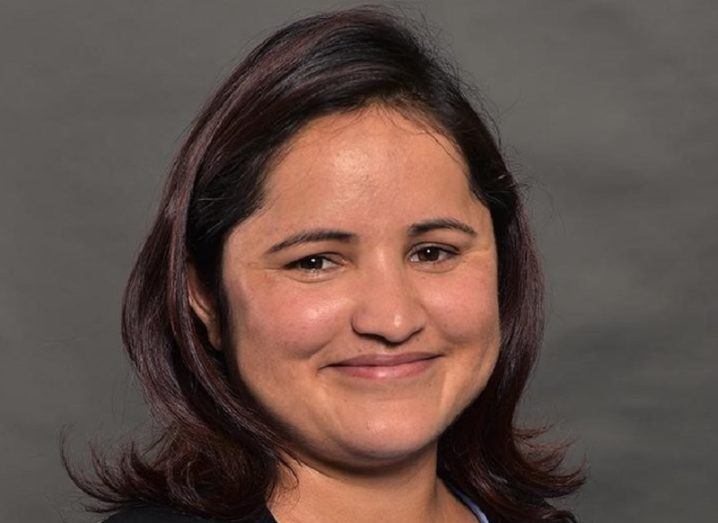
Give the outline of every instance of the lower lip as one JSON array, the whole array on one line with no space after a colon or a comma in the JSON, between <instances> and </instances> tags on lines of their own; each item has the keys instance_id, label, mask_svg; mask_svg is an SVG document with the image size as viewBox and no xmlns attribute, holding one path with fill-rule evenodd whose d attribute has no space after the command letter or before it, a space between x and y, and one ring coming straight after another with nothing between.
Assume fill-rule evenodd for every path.
<instances>
[{"instance_id":1,"label":"lower lip","mask_svg":"<svg viewBox=\"0 0 718 523\"><path fill-rule=\"evenodd\" d=\"M336 365L329 367L343 374L356 377L374 379L384 379L401 378L415 376L421 374L431 366L437 358L435 357L402 364L389 366L350 366Z\"/></svg>"}]
</instances>

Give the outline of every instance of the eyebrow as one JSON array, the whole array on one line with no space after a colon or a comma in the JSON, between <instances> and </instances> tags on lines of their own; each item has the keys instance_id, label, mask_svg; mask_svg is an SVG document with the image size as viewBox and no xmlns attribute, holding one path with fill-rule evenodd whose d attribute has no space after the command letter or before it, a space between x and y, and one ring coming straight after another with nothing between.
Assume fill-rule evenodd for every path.
<instances>
[{"instance_id":1,"label":"eyebrow","mask_svg":"<svg viewBox=\"0 0 718 523\"><path fill-rule=\"evenodd\" d=\"M332 240L347 243L356 243L359 238L357 234L350 232L332 229L310 229L294 234L270 247L265 254L269 255L296 245L314 242L328 241ZM476 231L469 225L453 218L442 217L440 218L434 218L415 223L408 227L407 231L408 237L415 237L426 233L433 230L442 229L455 230L469 235L473 237L477 236Z\"/></svg>"}]
</instances>

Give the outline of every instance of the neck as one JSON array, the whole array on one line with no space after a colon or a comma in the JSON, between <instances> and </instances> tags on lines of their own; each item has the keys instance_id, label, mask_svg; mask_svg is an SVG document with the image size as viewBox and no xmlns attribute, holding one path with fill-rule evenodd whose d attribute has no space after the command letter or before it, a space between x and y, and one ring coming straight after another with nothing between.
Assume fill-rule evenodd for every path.
<instances>
[{"instance_id":1,"label":"neck","mask_svg":"<svg viewBox=\"0 0 718 523\"><path fill-rule=\"evenodd\" d=\"M286 469L281 472L279 485L267 506L280 523L300 523L310 521L319 523L340 521L348 523L366 523L386 520L389 513L391 521L409 521L420 523L476 522L476 518L446 487L436 473L436 445L409 460L377 467L350 470L303 458L301 463L287 458L298 481Z\"/></svg>"}]
</instances>

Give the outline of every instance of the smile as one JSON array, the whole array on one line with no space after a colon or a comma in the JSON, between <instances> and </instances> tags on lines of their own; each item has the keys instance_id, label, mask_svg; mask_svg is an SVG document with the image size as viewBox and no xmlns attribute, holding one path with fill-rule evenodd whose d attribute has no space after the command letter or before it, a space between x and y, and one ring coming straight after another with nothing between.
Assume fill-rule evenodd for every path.
<instances>
[{"instance_id":1,"label":"smile","mask_svg":"<svg viewBox=\"0 0 718 523\"><path fill-rule=\"evenodd\" d=\"M369 379L388 379L412 377L423 373L433 366L438 356L423 359L392 365L332 365L327 367L345 375L355 377Z\"/></svg>"}]
</instances>

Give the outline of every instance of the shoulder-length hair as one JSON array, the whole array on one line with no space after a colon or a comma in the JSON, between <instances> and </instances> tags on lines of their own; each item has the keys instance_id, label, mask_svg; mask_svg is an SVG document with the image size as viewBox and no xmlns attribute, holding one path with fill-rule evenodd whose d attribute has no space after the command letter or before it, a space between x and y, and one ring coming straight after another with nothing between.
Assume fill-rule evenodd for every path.
<instances>
[{"instance_id":1,"label":"shoulder-length hair","mask_svg":"<svg viewBox=\"0 0 718 523\"><path fill-rule=\"evenodd\" d=\"M227 519L251 516L261 510L277 485L279 467L286 464L279 450L293 456L278 431L241 382L230 384L228 369L221 352L213 351L202 323L193 315L188 298L188 270L191 262L218 307L222 332L228 333L227 303L221 280L222 247L230 231L262 206L264 182L272 162L293 135L314 118L332 113L351 111L376 102L429 120L454 143L468 164L471 190L491 211L498 255L501 346L498 362L486 387L439 438L438 472L479 503L493 523L576 520L569 511L556 509L548 501L574 492L583 481L582 471L564 473L559 470L566 446L537 444L536 437L546 431L516 426L516 410L540 348L544 320L542 279L522 203L521 188L507 168L495 138L469 99L467 90L452 67L405 21L385 9L364 7L311 16L282 27L251 52L219 88L201 112L173 164L156 219L129 279L123 303L123 341L160 429L149 446L127 445L114 463L92 449L95 477L88 479L65 464L74 482L109 510L141 503L164 505L206 516Z\"/></svg>"}]
</instances>

